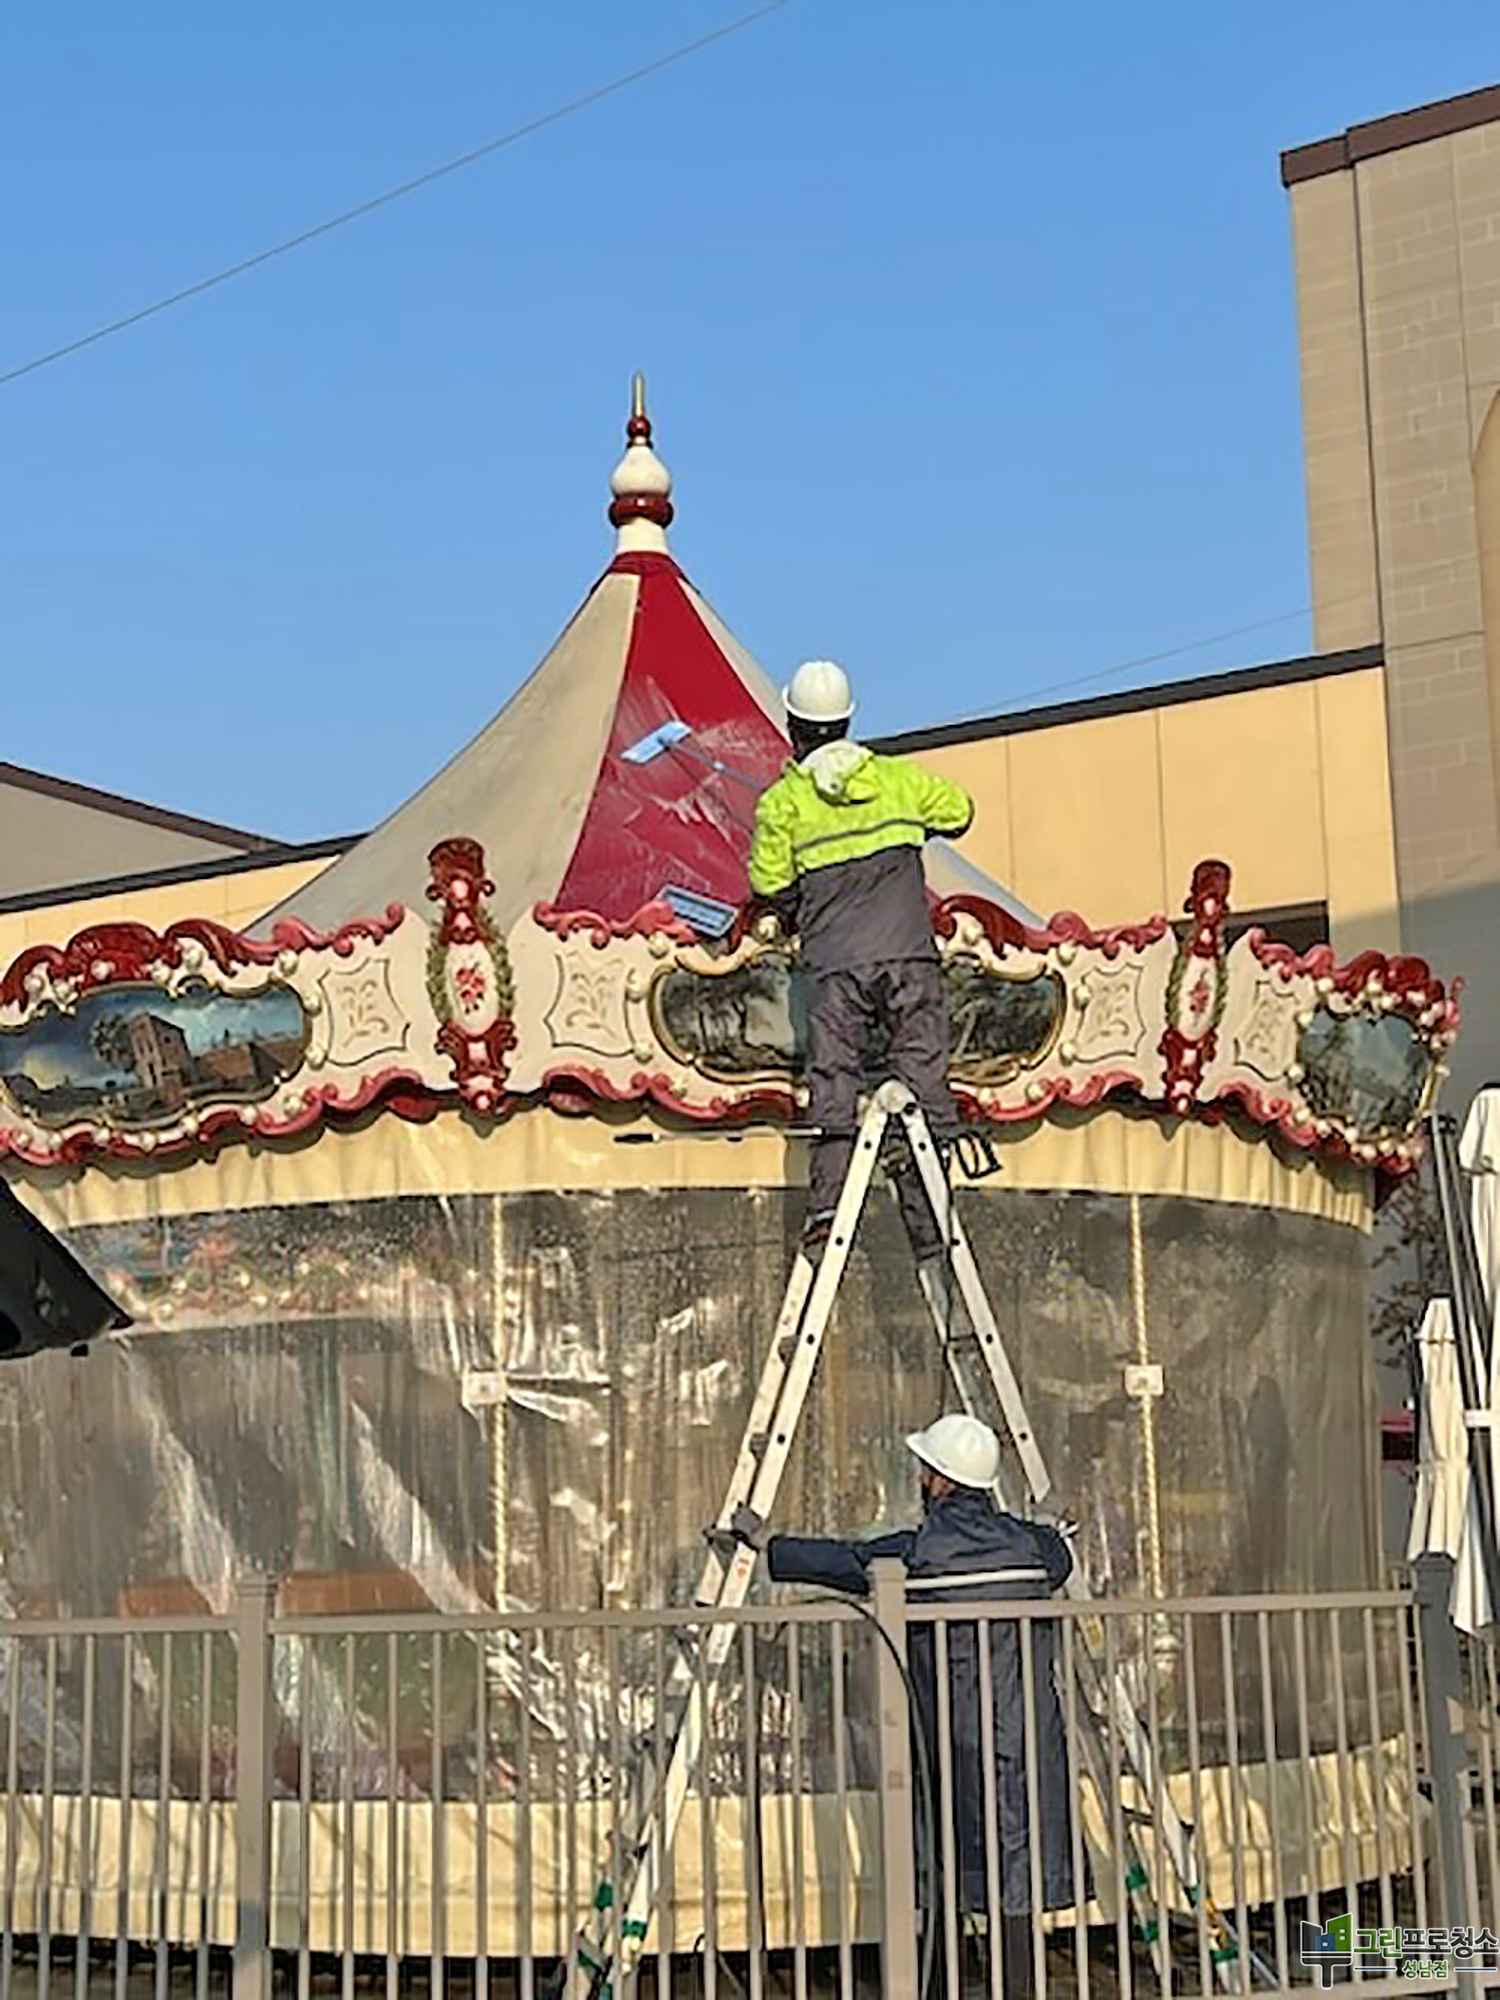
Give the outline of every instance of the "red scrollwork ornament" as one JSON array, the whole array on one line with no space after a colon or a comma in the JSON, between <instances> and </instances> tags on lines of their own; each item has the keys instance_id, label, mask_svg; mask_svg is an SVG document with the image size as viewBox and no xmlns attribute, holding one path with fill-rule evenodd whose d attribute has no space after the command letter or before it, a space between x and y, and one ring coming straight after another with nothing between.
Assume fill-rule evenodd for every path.
<instances>
[{"instance_id":1,"label":"red scrollwork ornament","mask_svg":"<svg viewBox=\"0 0 1500 2000\"><path fill-rule=\"evenodd\" d=\"M441 906L440 922L429 949L427 982L430 1001L440 1024L435 1046L452 1062L455 1081L466 1103L481 1117L494 1117L508 1108L507 1059L516 1042L513 984L507 951L484 904L495 888L486 873L484 849L472 839L455 838L439 843L428 855L432 876L426 895Z\"/></svg>"},{"instance_id":2,"label":"red scrollwork ornament","mask_svg":"<svg viewBox=\"0 0 1500 2000\"><path fill-rule=\"evenodd\" d=\"M1182 1116L1189 1112L1198 1094L1203 1074L1217 1052L1217 1032L1224 1013L1228 988L1223 932L1227 916L1231 871L1223 861L1205 860L1196 866L1185 908L1192 922L1180 945L1167 988L1167 1023L1159 1048L1165 1062L1164 1091L1169 1106Z\"/></svg>"}]
</instances>

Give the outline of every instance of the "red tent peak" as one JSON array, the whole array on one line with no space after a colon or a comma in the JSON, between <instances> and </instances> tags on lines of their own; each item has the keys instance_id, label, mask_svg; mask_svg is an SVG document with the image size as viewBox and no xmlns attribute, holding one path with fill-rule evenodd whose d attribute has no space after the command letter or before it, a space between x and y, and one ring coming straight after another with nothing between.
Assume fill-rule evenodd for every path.
<instances>
[{"instance_id":1,"label":"red tent peak","mask_svg":"<svg viewBox=\"0 0 1500 2000\"><path fill-rule=\"evenodd\" d=\"M604 753L571 857L553 901L561 911L591 911L611 920L625 920L672 887L736 907L747 895L746 867L756 800L784 768L788 744L768 712L770 688L759 699L746 675L760 676L752 664L738 665L710 624L710 615L670 557L662 552L626 552L616 555L609 573L621 580L613 587L636 590L624 664Z\"/></svg>"},{"instance_id":2,"label":"red tent peak","mask_svg":"<svg viewBox=\"0 0 1500 2000\"><path fill-rule=\"evenodd\" d=\"M628 574L642 577L667 575L676 577L684 582L688 581L674 557L668 553L645 551L617 553L604 574Z\"/></svg>"}]
</instances>

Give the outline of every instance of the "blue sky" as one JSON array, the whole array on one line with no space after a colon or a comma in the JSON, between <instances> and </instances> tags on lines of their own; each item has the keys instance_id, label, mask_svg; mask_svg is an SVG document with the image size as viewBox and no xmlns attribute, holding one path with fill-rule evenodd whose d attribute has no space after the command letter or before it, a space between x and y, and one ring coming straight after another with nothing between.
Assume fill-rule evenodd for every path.
<instances>
[{"instance_id":1,"label":"blue sky","mask_svg":"<svg viewBox=\"0 0 1500 2000\"><path fill-rule=\"evenodd\" d=\"M995 5L995 0L797 0L702 56L211 295L0 390L0 756L294 839L360 829L401 800L504 702L608 559L605 478L619 451L630 371L647 370L659 445L677 480L676 553L742 639L775 674L810 652L840 656L860 680L863 727L888 731L1019 704L1121 661L1293 611L1307 602L1289 227L1277 152L1359 120L1500 79L1493 5L1285 4L1247 8ZM6 190L0 370L340 209L745 11L745 0L398 6L391 0L241 10L80 0L72 9L9 9L0 28L0 166ZM1304 651L1307 621L1296 619L1077 691L1100 691Z\"/></svg>"}]
</instances>

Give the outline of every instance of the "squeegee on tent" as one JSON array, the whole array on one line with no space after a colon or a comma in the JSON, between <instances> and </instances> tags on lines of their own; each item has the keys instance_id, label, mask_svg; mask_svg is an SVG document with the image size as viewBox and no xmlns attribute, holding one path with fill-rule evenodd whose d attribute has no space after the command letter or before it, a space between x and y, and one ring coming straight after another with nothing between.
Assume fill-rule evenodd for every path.
<instances>
[{"instance_id":1,"label":"squeegee on tent","mask_svg":"<svg viewBox=\"0 0 1500 2000\"><path fill-rule=\"evenodd\" d=\"M673 753L689 758L719 775L731 778L758 794L764 789L763 783L699 750L685 747L685 740L695 734L690 725L675 718L663 723L620 753L621 762L639 765L647 764L662 754Z\"/></svg>"}]
</instances>

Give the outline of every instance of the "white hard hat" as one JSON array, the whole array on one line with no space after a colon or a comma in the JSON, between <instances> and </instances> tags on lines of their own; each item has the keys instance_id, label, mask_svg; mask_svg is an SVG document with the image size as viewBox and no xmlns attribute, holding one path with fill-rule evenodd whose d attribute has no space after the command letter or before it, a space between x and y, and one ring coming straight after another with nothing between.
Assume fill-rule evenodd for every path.
<instances>
[{"instance_id":1,"label":"white hard hat","mask_svg":"<svg viewBox=\"0 0 1500 2000\"><path fill-rule=\"evenodd\" d=\"M784 703L790 715L816 724L847 720L853 713L854 703L847 675L835 662L824 660L810 660L799 666L783 693Z\"/></svg>"},{"instance_id":2,"label":"white hard hat","mask_svg":"<svg viewBox=\"0 0 1500 2000\"><path fill-rule=\"evenodd\" d=\"M960 1412L941 1416L925 1430L907 1436L907 1447L926 1465L961 1486L987 1489L994 1481L1000 1468L1000 1447L995 1432L978 1419Z\"/></svg>"}]
</instances>

